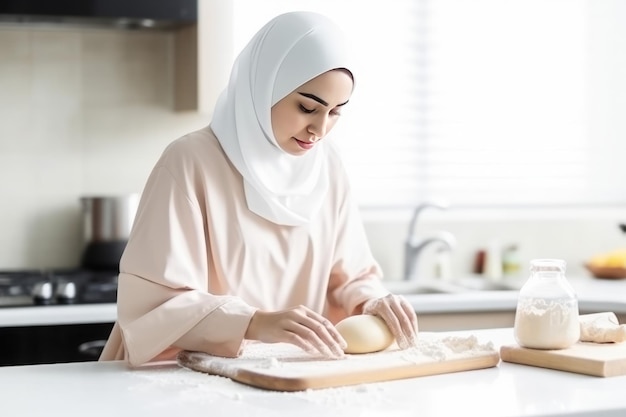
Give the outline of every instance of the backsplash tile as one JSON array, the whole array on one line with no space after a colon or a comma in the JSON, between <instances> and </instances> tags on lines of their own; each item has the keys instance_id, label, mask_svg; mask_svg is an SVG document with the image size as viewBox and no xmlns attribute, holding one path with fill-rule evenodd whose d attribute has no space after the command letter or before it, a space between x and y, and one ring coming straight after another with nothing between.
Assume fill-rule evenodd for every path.
<instances>
[{"instance_id":1,"label":"backsplash tile","mask_svg":"<svg viewBox=\"0 0 626 417\"><path fill-rule=\"evenodd\" d=\"M97 106L118 104L139 105L157 104L163 106L168 106L171 100L172 78L171 60L173 41L168 33L107 31L85 33L82 49L84 60L83 98L86 106Z\"/></svg>"},{"instance_id":2,"label":"backsplash tile","mask_svg":"<svg viewBox=\"0 0 626 417\"><path fill-rule=\"evenodd\" d=\"M0 230L0 269L70 267L78 265L82 249L80 196L122 194L141 191L151 169L166 145L177 137L208 124L208 116L195 113L175 113L172 109L172 35L167 32L140 32L96 29L67 29L14 26L0 28L0 176Z\"/></svg>"}]
</instances>

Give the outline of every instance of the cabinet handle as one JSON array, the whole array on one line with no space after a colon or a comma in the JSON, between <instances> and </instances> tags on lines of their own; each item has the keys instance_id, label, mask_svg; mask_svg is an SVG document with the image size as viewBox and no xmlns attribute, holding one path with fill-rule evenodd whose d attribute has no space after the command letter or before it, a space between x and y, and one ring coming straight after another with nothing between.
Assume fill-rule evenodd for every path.
<instances>
[{"instance_id":1,"label":"cabinet handle","mask_svg":"<svg viewBox=\"0 0 626 417\"><path fill-rule=\"evenodd\" d=\"M106 343L106 340L95 340L93 341L89 341L83 343L78 346L78 352L83 355L90 357L98 358L100 355Z\"/></svg>"}]
</instances>

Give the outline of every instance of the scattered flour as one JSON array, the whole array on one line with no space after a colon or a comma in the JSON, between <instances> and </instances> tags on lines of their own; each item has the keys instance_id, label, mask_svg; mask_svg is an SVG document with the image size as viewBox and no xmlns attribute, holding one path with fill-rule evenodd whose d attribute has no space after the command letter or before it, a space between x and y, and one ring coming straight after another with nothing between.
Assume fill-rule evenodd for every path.
<instances>
[{"instance_id":1,"label":"scattered flour","mask_svg":"<svg viewBox=\"0 0 626 417\"><path fill-rule=\"evenodd\" d=\"M272 357L263 360L259 363L259 367L262 368L270 369L274 369L278 368L282 366L282 362L280 362L276 357Z\"/></svg>"},{"instance_id":2,"label":"scattered flour","mask_svg":"<svg viewBox=\"0 0 626 417\"><path fill-rule=\"evenodd\" d=\"M373 408L393 411L397 404L392 401L394 385L381 382L329 388L289 392L271 391L253 387L236 382L228 377L194 371L178 366L169 366L127 371L135 382L130 387L133 396L144 394L153 399L157 393L163 404L176 404L182 401L201 407L209 407L218 414L221 407L225 410L228 404L237 404L238 409L249 407L275 407L276 400L296 406L331 407L342 415L363 415ZM421 333L418 346L407 350L391 350L370 354L348 355L342 360L332 360L320 357L312 357L294 346L286 344L273 344L251 343L246 347L242 356L236 359L215 357L200 353L192 354L204 364L223 375L234 375L239 367L243 366L260 371L285 374L310 373L314 370L326 372L351 366L378 364L383 368L392 363L423 363L496 352L491 343L479 344L475 336L438 338L429 333Z\"/></svg>"},{"instance_id":3,"label":"scattered flour","mask_svg":"<svg viewBox=\"0 0 626 417\"><path fill-rule=\"evenodd\" d=\"M424 357L432 358L438 361L443 361L449 359L470 357L486 353L491 353L496 352L492 342L488 342L484 344L480 344L475 336L473 335L466 337L455 337L451 336L440 339L428 340L420 339L415 347L403 351L403 358L408 361L418 363L423 362Z\"/></svg>"},{"instance_id":4,"label":"scattered flour","mask_svg":"<svg viewBox=\"0 0 626 417\"><path fill-rule=\"evenodd\" d=\"M154 393L162 392L161 398L163 403L176 403L182 401L186 403L197 403L201 405L219 405L223 407L225 403L239 403L242 408L247 404L261 405L268 404L272 407L276 399L297 403L344 408L360 411L364 404L370 406L392 406L387 399L388 395L388 387L381 383L363 384L351 386L290 392L269 391L241 384L226 377L195 372L191 372L187 369L178 367L170 367L157 370L146 369L128 371L135 382L130 389L135 396L144 393L151 398L155 398Z\"/></svg>"}]
</instances>

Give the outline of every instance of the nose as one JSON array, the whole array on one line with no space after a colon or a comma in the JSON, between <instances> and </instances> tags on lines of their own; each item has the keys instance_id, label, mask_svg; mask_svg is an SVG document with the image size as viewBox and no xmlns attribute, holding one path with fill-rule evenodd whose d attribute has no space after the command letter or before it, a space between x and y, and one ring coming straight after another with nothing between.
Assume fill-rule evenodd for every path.
<instances>
[{"instance_id":1,"label":"nose","mask_svg":"<svg viewBox=\"0 0 626 417\"><path fill-rule=\"evenodd\" d=\"M324 115L317 118L312 122L311 122L307 128L308 132L315 136L311 141L314 142L319 140L324 137L327 132L328 124L328 118Z\"/></svg>"}]
</instances>

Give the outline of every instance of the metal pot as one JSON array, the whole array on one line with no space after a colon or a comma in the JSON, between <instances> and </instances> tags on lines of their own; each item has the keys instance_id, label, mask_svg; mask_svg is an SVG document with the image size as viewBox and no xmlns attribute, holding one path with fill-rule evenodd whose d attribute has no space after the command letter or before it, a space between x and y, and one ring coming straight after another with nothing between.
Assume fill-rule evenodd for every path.
<instances>
[{"instance_id":1,"label":"metal pot","mask_svg":"<svg viewBox=\"0 0 626 417\"><path fill-rule=\"evenodd\" d=\"M127 242L136 213L139 201L139 194L128 194L130 195L117 196L81 197L84 228L84 235L85 249L81 263L83 267L91 269L117 269L119 265L119 260Z\"/></svg>"},{"instance_id":2,"label":"metal pot","mask_svg":"<svg viewBox=\"0 0 626 417\"><path fill-rule=\"evenodd\" d=\"M127 240L129 236L137 209L139 201L139 194L128 194L130 195L102 197L82 197L81 200L83 212L84 230L84 237L85 243L98 242Z\"/></svg>"}]
</instances>

